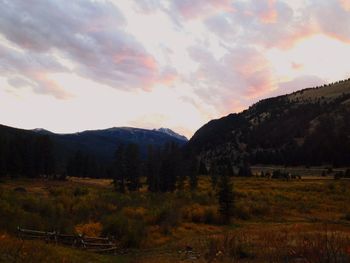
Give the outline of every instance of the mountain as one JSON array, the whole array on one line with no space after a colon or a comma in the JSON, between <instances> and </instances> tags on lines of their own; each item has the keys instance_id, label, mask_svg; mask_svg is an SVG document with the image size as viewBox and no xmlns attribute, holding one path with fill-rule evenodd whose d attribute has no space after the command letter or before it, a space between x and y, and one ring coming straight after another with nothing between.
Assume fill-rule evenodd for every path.
<instances>
[{"instance_id":1,"label":"mountain","mask_svg":"<svg viewBox=\"0 0 350 263\"><path fill-rule=\"evenodd\" d=\"M121 127L119 128L116 127L102 130L92 130L71 134L56 134L52 135L53 140L59 145L70 150L78 150L95 155L98 159L105 160L111 160L118 145L132 143L139 145L142 157L146 155L148 145L151 145L159 147L169 142L174 142L180 145L186 144L187 140L179 139L178 138L162 132L151 130L127 127Z\"/></svg>"},{"instance_id":2,"label":"mountain","mask_svg":"<svg viewBox=\"0 0 350 263\"><path fill-rule=\"evenodd\" d=\"M319 87L306 89L290 94L262 100L242 112L231 114L223 118L211 121L199 129L189 141L187 148L195 152L204 162L209 163L225 160L237 165L247 162L255 164L302 165L350 165L350 79Z\"/></svg>"},{"instance_id":3,"label":"mountain","mask_svg":"<svg viewBox=\"0 0 350 263\"><path fill-rule=\"evenodd\" d=\"M180 145L184 145L187 141L187 139L173 132L168 132L127 127L117 127L100 130L91 130L69 134L58 134L42 129L27 130L14 128L2 125L0 125L0 138L8 138L11 140L21 137L22 138L42 136L48 136L52 141L54 143L55 155L59 163L65 163L67 159L74 155L78 151L93 156L99 161L108 162L112 160L116 149L118 145L123 144L135 143L139 145L140 151L142 156L145 156L149 145L159 147L169 142L174 142Z\"/></svg>"},{"instance_id":4,"label":"mountain","mask_svg":"<svg viewBox=\"0 0 350 263\"><path fill-rule=\"evenodd\" d=\"M182 141L188 141L188 139L186 137L175 132L170 129L166 128L161 128L157 129L154 129L154 131L162 132L163 133L169 135L178 139Z\"/></svg>"}]
</instances>

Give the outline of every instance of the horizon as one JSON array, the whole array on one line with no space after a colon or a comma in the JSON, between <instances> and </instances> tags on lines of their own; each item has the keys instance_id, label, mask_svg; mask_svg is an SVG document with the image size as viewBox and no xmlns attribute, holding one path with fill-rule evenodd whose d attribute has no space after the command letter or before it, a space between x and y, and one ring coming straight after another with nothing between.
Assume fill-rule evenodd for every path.
<instances>
[{"instance_id":1,"label":"horizon","mask_svg":"<svg viewBox=\"0 0 350 263\"><path fill-rule=\"evenodd\" d=\"M35 0L30 2L0 0L0 105L0 124L25 129L41 128L57 133L70 133L115 127L132 127L146 129L168 128L189 138L202 126L211 120L244 110L259 100L348 78L350 74L347 64L350 57L350 3L343 0L299 0L289 4L287 0L195 1L189 2L182 0L172 2L162 1L106 1L54 1Z\"/></svg>"}]
</instances>

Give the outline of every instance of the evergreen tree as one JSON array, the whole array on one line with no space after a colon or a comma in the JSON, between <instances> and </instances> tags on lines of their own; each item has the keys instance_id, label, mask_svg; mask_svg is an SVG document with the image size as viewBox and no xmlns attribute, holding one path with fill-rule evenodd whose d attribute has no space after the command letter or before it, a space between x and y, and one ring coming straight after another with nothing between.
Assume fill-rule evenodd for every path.
<instances>
[{"instance_id":1,"label":"evergreen tree","mask_svg":"<svg viewBox=\"0 0 350 263\"><path fill-rule=\"evenodd\" d=\"M190 182L190 187L191 191L195 190L197 188L198 184L198 168L197 161L196 157L193 156L189 161L188 166L188 175Z\"/></svg>"},{"instance_id":2,"label":"evergreen tree","mask_svg":"<svg viewBox=\"0 0 350 263\"><path fill-rule=\"evenodd\" d=\"M40 136L36 139L35 148L36 149L35 156L35 161L36 171L38 175L48 177L53 175L55 170L55 161L53 148L53 144L51 140L48 135L42 135L44 136Z\"/></svg>"},{"instance_id":3,"label":"evergreen tree","mask_svg":"<svg viewBox=\"0 0 350 263\"><path fill-rule=\"evenodd\" d=\"M211 184L213 189L216 189L218 181L218 168L214 161L210 168L209 172L211 180Z\"/></svg>"},{"instance_id":4,"label":"evergreen tree","mask_svg":"<svg viewBox=\"0 0 350 263\"><path fill-rule=\"evenodd\" d=\"M140 180L141 165L141 161L140 157L139 148L137 144L132 143L127 145L125 152L125 173L127 181L127 187L129 191L137 191L140 187L140 183L139 178Z\"/></svg>"},{"instance_id":5,"label":"evergreen tree","mask_svg":"<svg viewBox=\"0 0 350 263\"><path fill-rule=\"evenodd\" d=\"M248 177L252 176L252 172L250 166L247 162L244 162L242 166L240 167L239 168L238 175L244 177Z\"/></svg>"},{"instance_id":6,"label":"evergreen tree","mask_svg":"<svg viewBox=\"0 0 350 263\"><path fill-rule=\"evenodd\" d=\"M176 183L178 174L181 172L180 165L181 159L180 150L177 145L178 144L173 143L169 143L164 146L164 147L162 151L162 160L160 170L160 191L163 192L173 192L176 188Z\"/></svg>"},{"instance_id":7,"label":"evergreen tree","mask_svg":"<svg viewBox=\"0 0 350 263\"><path fill-rule=\"evenodd\" d=\"M10 141L6 152L6 160L7 170L8 174L12 177L16 177L20 175L22 170L21 168L22 164L22 163L19 146L18 144L18 140L13 139L13 140Z\"/></svg>"},{"instance_id":8,"label":"evergreen tree","mask_svg":"<svg viewBox=\"0 0 350 263\"><path fill-rule=\"evenodd\" d=\"M160 190L160 180L159 176L160 170L161 160L161 156L160 149L155 147L151 145L148 146L148 151L146 163L146 169L145 173L147 177L148 190L152 192L159 192Z\"/></svg>"},{"instance_id":9,"label":"evergreen tree","mask_svg":"<svg viewBox=\"0 0 350 263\"><path fill-rule=\"evenodd\" d=\"M206 166L203 160L202 159L199 163L198 174L201 175L208 175L208 171Z\"/></svg>"},{"instance_id":10,"label":"evergreen tree","mask_svg":"<svg viewBox=\"0 0 350 263\"><path fill-rule=\"evenodd\" d=\"M223 218L223 222L226 224L230 223L230 220L234 213L234 194L232 185L229 178L225 173L221 177L219 185L218 193L217 194L219 206L219 212Z\"/></svg>"},{"instance_id":11,"label":"evergreen tree","mask_svg":"<svg viewBox=\"0 0 350 263\"><path fill-rule=\"evenodd\" d=\"M113 179L113 183L115 188L118 192L125 193L126 170L125 155L125 148L123 144L122 144L120 145L119 145L115 153L114 168L113 170L114 174Z\"/></svg>"},{"instance_id":12,"label":"evergreen tree","mask_svg":"<svg viewBox=\"0 0 350 263\"><path fill-rule=\"evenodd\" d=\"M4 177L6 174L6 166L5 155L6 157L5 149L6 145L4 140L0 139L0 177Z\"/></svg>"}]
</instances>

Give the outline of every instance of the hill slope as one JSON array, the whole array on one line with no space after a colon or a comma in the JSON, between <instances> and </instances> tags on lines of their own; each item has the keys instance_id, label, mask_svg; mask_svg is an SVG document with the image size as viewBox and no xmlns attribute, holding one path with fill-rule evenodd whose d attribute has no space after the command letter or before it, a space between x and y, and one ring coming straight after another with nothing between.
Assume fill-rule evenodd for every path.
<instances>
[{"instance_id":1,"label":"hill slope","mask_svg":"<svg viewBox=\"0 0 350 263\"><path fill-rule=\"evenodd\" d=\"M198 130L188 143L188 147L195 152L208 163L224 159L236 164L248 161L252 164L308 165L332 164L337 165L350 165L350 79L321 87L302 90L291 94L263 100L255 104L248 109L238 114L231 114L223 118L211 121Z\"/></svg>"},{"instance_id":2,"label":"hill slope","mask_svg":"<svg viewBox=\"0 0 350 263\"><path fill-rule=\"evenodd\" d=\"M70 134L51 134L50 137L52 138L59 148L64 149L65 152L73 152L78 150L95 155L98 159L107 161L111 160L118 145L132 143L139 145L142 157L146 155L148 145L161 146L168 142L174 142L180 145L184 144L188 141L162 132L151 130L127 127L114 128L99 130L93 130Z\"/></svg>"},{"instance_id":3,"label":"hill slope","mask_svg":"<svg viewBox=\"0 0 350 263\"><path fill-rule=\"evenodd\" d=\"M34 138L40 135L48 136L54 144L55 154L56 158L59 163L63 163L74 154L78 151L94 156L100 161L107 162L111 161L118 145L122 144L135 143L139 145L141 153L144 157L146 153L148 145L161 146L168 142L174 142L180 145L186 144L187 140L184 136L184 138L160 131L143 129L126 127L105 129L103 130L93 130L70 134L58 134L42 129L27 130L14 128L2 125L0 125L0 138L3 140L13 140L17 141L21 138Z\"/></svg>"}]
</instances>

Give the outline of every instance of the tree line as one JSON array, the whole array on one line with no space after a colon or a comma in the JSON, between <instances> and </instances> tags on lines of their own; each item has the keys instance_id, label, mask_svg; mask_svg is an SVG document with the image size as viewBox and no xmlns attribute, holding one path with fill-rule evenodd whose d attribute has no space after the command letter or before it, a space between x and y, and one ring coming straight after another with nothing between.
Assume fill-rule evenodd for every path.
<instances>
[{"instance_id":1,"label":"tree line","mask_svg":"<svg viewBox=\"0 0 350 263\"><path fill-rule=\"evenodd\" d=\"M145 177L148 190L152 192L172 192L178 189L183 189L187 177L189 180L191 189L195 189L197 185L198 167L198 163L196 159L184 153L182 149L174 142L165 144L163 147L157 147L152 145L148 146L147 156L146 159L142 160L138 145L133 143L125 145L123 144L119 145L116 151L112 170L114 186L116 190L123 193L127 190L130 191L136 191L141 187L140 178Z\"/></svg>"},{"instance_id":2,"label":"tree line","mask_svg":"<svg viewBox=\"0 0 350 263\"><path fill-rule=\"evenodd\" d=\"M199 175L210 175L213 189L217 192L221 211L226 221L231 216L234 199L232 188L228 178L233 175L231 165L226 162L213 163L209 171L204 163L198 160L195 155L186 151L175 143L168 143L159 148L152 145L148 146L147 157L142 159L138 144L120 144L116 149L113 163L108 164L100 162L93 156L81 151L75 153L62 164L58 162L54 144L49 135L40 135L36 136L15 136L11 138L0 138L0 177L13 177L44 178L64 180L68 176L112 178L115 190L121 193L137 191L142 187L141 178L145 178L146 186L149 192L168 192L181 191L188 187L192 191L197 188Z\"/></svg>"},{"instance_id":3,"label":"tree line","mask_svg":"<svg viewBox=\"0 0 350 263\"><path fill-rule=\"evenodd\" d=\"M57 177L53 143L48 136L44 135L43 136L31 137L15 137L10 139L6 138L0 138L0 176L5 177L3 176L18 177L23 176L33 178L41 176L44 177Z\"/></svg>"}]
</instances>

